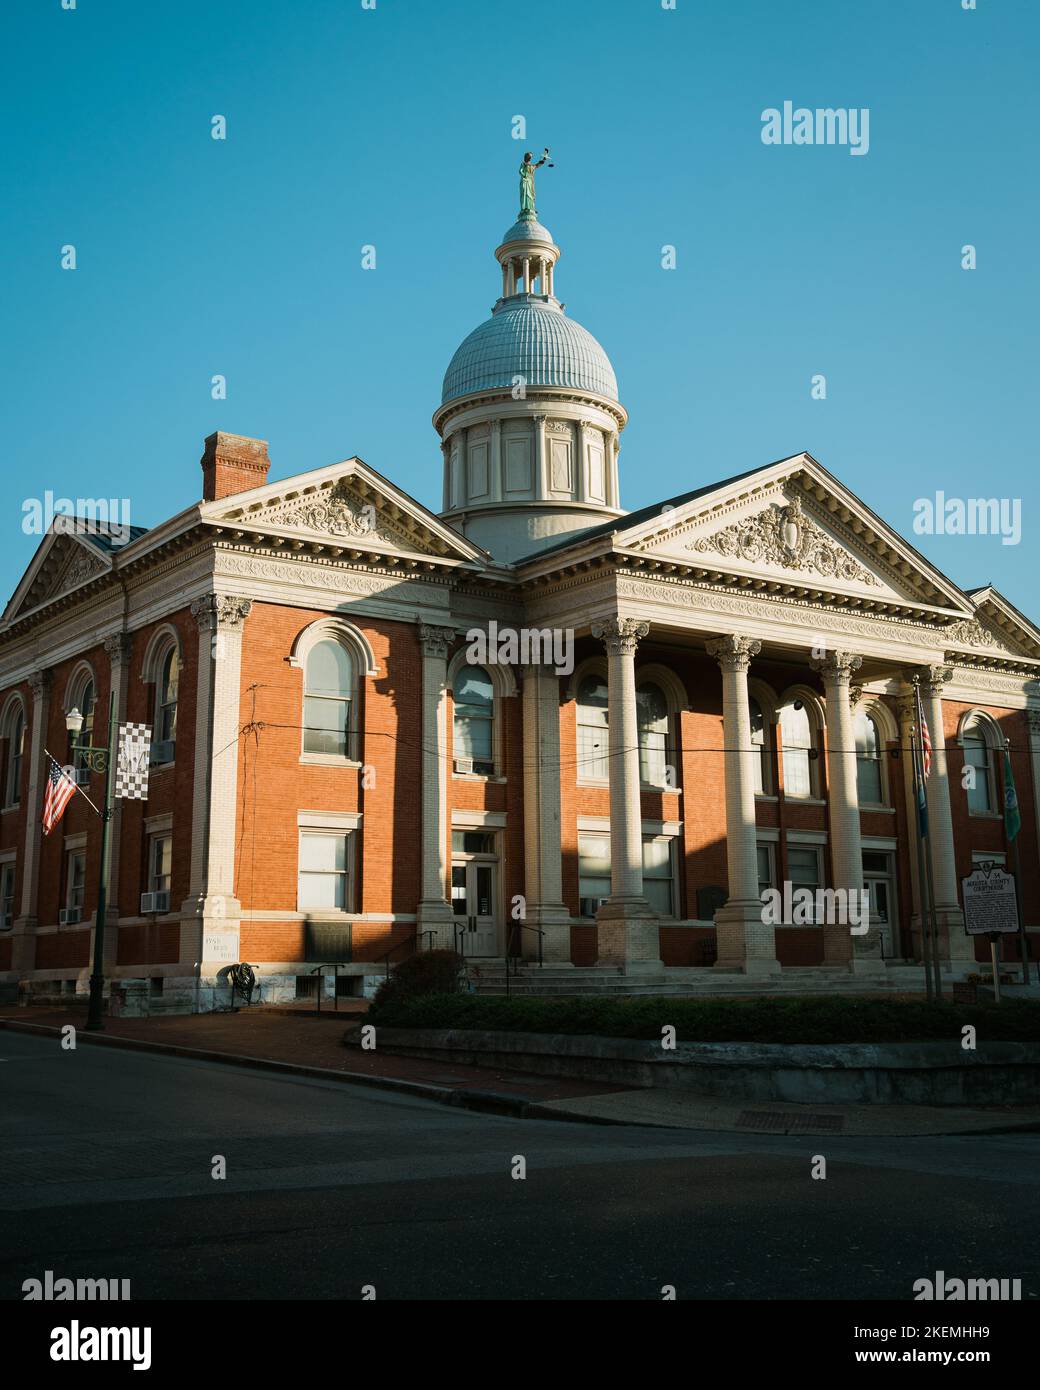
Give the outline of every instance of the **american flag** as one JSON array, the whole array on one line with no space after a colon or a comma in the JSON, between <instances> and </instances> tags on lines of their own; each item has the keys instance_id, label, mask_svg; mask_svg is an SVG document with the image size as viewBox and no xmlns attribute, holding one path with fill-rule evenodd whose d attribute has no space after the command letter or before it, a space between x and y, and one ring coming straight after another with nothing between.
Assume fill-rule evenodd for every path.
<instances>
[{"instance_id":1,"label":"american flag","mask_svg":"<svg viewBox=\"0 0 1040 1390\"><path fill-rule=\"evenodd\" d=\"M59 766L55 760L51 758L42 816L43 834L48 834L60 820L69 801L77 790L75 782L66 770Z\"/></svg>"},{"instance_id":2,"label":"american flag","mask_svg":"<svg viewBox=\"0 0 1040 1390\"><path fill-rule=\"evenodd\" d=\"M932 744L929 730L923 707L919 687L917 693L918 712L921 740L923 772L924 777L927 778L930 772L932 760Z\"/></svg>"}]
</instances>

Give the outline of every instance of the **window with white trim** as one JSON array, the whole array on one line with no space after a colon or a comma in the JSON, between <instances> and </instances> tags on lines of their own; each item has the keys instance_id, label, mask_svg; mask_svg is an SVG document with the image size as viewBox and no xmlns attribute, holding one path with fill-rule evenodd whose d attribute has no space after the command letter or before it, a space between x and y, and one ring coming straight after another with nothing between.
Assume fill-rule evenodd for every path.
<instances>
[{"instance_id":1,"label":"window with white trim","mask_svg":"<svg viewBox=\"0 0 1040 1390\"><path fill-rule=\"evenodd\" d=\"M303 911L352 911L352 868L353 832L328 829L304 828L299 831L299 857L298 910Z\"/></svg>"},{"instance_id":2,"label":"window with white trim","mask_svg":"<svg viewBox=\"0 0 1040 1390\"><path fill-rule=\"evenodd\" d=\"M85 900L86 866L86 851L82 849L68 850L67 859L65 905L67 909L78 909L82 918Z\"/></svg>"},{"instance_id":3,"label":"window with white trim","mask_svg":"<svg viewBox=\"0 0 1040 1390\"><path fill-rule=\"evenodd\" d=\"M675 871L674 837L644 835L642 845L644 895L659 916L675 916L677 899ZM579 896L582 916L594 916L594 904L609 897L611 892L611 857L609 832L579 832Z\"/></svg>"},{"instance_id":4,"label":"window with white trim","mask_svg":"<svg viewBox=\"0 0 1040 1390\"><path fill-rule=\"evenodd\" d=\"M15 874L16 866L13 859L0 864L0 930L10 930L13 924L15 891Z\"/></svg>"},{"instance_id":5,"label":"window with white trim","mask_svg":"<svg viewBox=\"0 0 1040 1390\"><path fill-rule=\"evenodd\" d=\"M812 723L808 712L802 700L795 700L783 706L780 711L780 725L784 790L785 798L811 798L815 794L811 764L812 740Z\"/></svg>"},{"instance_id":6,"label":"window with white trim","mask_svg":"<svg viewBox=\"0 0 1040 1390\"><path fill-rule=\"evenodd\" d=\"M487 671L480 666L466 665L460 668L454 680L453 689L454 716L453 721L454 759L472 760L472 770L476 775L493 776L495 771L494 754L494 685Z\"/></svg>"},{"instance_id":7,"label":"window with white trim","mask_svg":"<svg viewBox=\"0 0 1040 1390\"><path fill-rule=\"evenodd\" d=\"M172 834L161 834L151 837L149 848L148 892L169 892L171 888L172 860Z\"/></svg>"},{"instance_id":8,"label":"window with white trim","mask_svg":"<svg viewBox=\"0 0 1040 1390\"><path fill-rule=\"evenodd\" d=\"M757 751L753 764L754 792L759 795L765 795L770 784L769 771L769 756L767 727L760 702L753 697L748 697L751 745Z\"/></svg>"},{"instance_id":9,"label":"window with white trim","mask_svg":"<svg viewBox=\"0 0 1040 1390\"><path fill-rule=\"evenodd\" d=\"M581 681L577 702L577 769L579 780L607 781L609 776L608 692L606 680L598 674L590 674Z\"/></svg>"},{"instance_id":10,"label":"window with white trim","mask_svg":"<svg viewBox=\"0 0 1040 1390\"><path fill-rule=\"evenodd\" d=\"M669 718L667 702L659 686L652 682L644 682L636 687L636 706L639 752L640 778L642 785L659 787L668 785L668 766Z\"/></svg>"},{"instance_id":11,"label":"window with white trim","mask_svg":"<svg viewBox=\"0 0 1040 1390\"><path fill-rule=\"evenodd\" d=\"M349 759L353 754L352 717L354 670L351 656L342 644L331 636L318 641L307 654L305 668L304 725L303 753L320 754Z\"/></svg>"},{"instance_id":12,"label":"window with white trim","mask_svg":"<svg viewBox=\"0 0 1040 1390\"><path fill-rule=\"evenodd\" d=\"M808 888L814 891L823 886L822 878L820 850L817 846L789 845L787 851L788 874L793 889Z\"/></svg>"},{"instance_id":13,"label":"window with white trim","mask_svg":"<svg viewBox=\"0 0 1040 1390\"><path fill-rule=\"evenodd\" d=\"M68 710L78 709L83 717L82 727L78 733L74 733L70 730L67 734L67 763L78 768L83 766L82 759L76 760L73 750L75 746L93 745L94 718L96 697L94 680L88 673L84 672L77 682L71 694Z\"/></svg>"},{"instance_id":14,"label":"window with white trim","mask_svg":"<svg viewBox=\"0 0 1040 1390\"><path fill-rule=\"evenodd\" d=\"M25 723L24 712L20 702L16 702L9 711L4 732L7 743L7 760L4 801L4 807L13 807L20 804L24 748Z\"/></svg>"},{"instance_id":15,"label":"window with white trim","mask_svg":"<svg viewBox=\"0 0 1040 1390\"><path fill-rule=\"evenodd\" d=\"M157 683L157 704L156 708L154 737L156 741L172 745L168 759L172 761L176 738L179 676L179 656L177 646L171 645L162 660Z\"/></svg>"},{"instance_id":16,"label":"window with white trim","mask_svg":"<svg viewBox=\"0 0 1040 1390\"><path fill-rule=\"evenodd\" d=\"M860 805L884 805L884 796L881 758L883 745L877 720L870 714L861 710L854 716L854 730L856 747L858 800Z\"/></svg>"},{"instance_id":17,"label":"window with white trim","mask_svg":"<svg viewBox=\"0 0 1040 1390\"><path fill-rule=\"evenodd\" d=\"M968 720L963 729L961 736L965 767L974 770L965 780L969 814L981 815L994 814L998 802L995 780L995 761L992 755L992 736L985 722L975 717Z\"/></svg>"},{"instance_id":18,"label":"window with white trim","mask_svg":"<svg viewBox=\"0 0 1040 1390\"><path fill-rule=\"evenodd\" d=\"M759 895L775 887L775 862L773 846L770 842L759 842L756 847L757 861L758 885Z\"/></svg>"}]
</instances>

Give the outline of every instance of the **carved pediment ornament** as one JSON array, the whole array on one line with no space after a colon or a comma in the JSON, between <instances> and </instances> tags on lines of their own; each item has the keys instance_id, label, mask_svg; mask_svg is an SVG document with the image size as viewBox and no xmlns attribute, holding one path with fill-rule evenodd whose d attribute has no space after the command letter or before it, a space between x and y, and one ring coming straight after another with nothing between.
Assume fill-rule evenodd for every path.
<instances>
[{"instance_id":1,"label":"carved pediment ornament","mask_svg":"<svg viewBox=\"0 0 1040 1390\"><path fill-rule=\"evenodd\" d=\"M274 505L260 513L258 519L279 526L310 530L337 537L375 540L412 549L417 548L415 539L386 525L372 504L363 503L340 481L330 489Z\"/></svg>"},{"instance_id":2,"label":"carved pediment ornament","mask_svg":"<svg viewBox=\"0 0 1040 1390\"><path fill-rule=\"evenodd\" d=\"M772 504L763 511L688 543L685 549L702 553L711 552L752 563L767 562L788 569L813 571L825 577L858 582L871 586L879 586L878 578L860 564L826 533L804 512L800 499L796 497L786 505Z\"/></svg>"},{"instance_id":3,"label":"carved pediment ornament","mask_svg":"<svg viewBox=\"0 0 1040 1390\"><path fill-rule=\"evenodd\" d=\"M995 646L1000 644L996 635L986 627L977 618L963 620L952 625L945 630L945 635L952 643L971 646Z\"/></svg>"}]
</instances>

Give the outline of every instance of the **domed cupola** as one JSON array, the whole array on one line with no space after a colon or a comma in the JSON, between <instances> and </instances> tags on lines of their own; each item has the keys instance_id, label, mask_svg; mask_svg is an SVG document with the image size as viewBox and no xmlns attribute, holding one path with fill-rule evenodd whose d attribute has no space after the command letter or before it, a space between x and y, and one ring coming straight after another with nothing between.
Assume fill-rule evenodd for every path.
<instances>
[{"instance_id":1,"label":"domed cupola","mask_svg":"<svg viewBox=\"0 0 1040 1390\"><path fill-rule=\"evenodd\" d=\"M513 561L622 513L619 504L617 458L620 432L627 421L609 359L597 340L564 312L564 306L555 296L554 277L561 250L530 208L509 230L495 252L502 273L502 293L490 316L460 344L445 373L441 405L434 416L444 455L444 509L442 515L501 561Z\"/></svg>"}]
</instances>

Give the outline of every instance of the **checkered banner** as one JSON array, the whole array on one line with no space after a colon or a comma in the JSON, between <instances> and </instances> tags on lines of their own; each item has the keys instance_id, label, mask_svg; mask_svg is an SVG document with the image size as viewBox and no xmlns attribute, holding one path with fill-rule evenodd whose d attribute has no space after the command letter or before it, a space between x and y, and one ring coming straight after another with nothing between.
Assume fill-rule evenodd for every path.
<instances>
[{"instance_id":1,"label":"checkered banner","mask_svg":"<svg viewBox=\"0 0 1040 1390\"><path fill-rule=\"evenodd\" d=\"M151 748L151 726L134 723L120 724L119 732L117 770L114 794L116 798L143 800L148 800L148 776Z\"/></svg>"}]
</instances>

